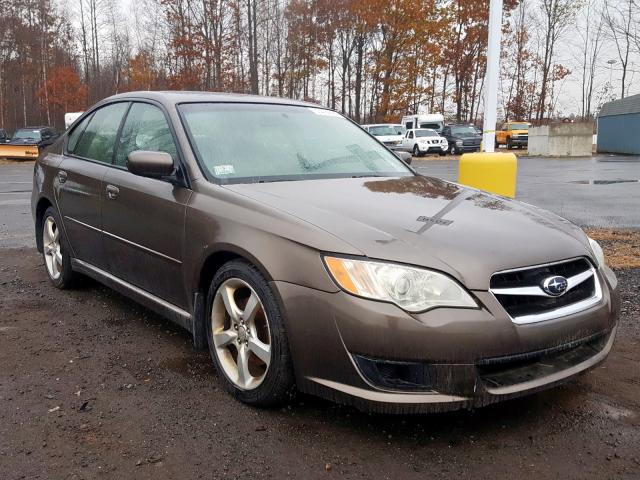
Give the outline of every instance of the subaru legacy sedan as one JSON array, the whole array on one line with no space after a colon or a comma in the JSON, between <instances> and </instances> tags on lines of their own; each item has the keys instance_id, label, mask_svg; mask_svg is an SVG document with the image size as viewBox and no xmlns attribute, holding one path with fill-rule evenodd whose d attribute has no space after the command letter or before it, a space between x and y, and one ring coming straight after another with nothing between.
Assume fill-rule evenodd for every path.
<instances>
[{"instance_id":1,"label":"subaru legacy sedan","mask_svg":"<svg viewBox=\"0 0 640 480\"><path fill-rule=\"evenodd\" d=\"M296 389L373 412L424 412L476 407L535 392L567 381L604 361L614 342L619 306L616 277L607 266L600 247L573 224L553 214L519 202L416 173L379 142L339 113L308 103L265 97L183 92L135 92L110 97L86 111L54 145L40 155L34 170L32 206L38 245L51 283L62 290L89 276L134 299L190 331L196 347L209 349L220 382L237 400L262 407L288 399Z\"/></svg>"}]
</instances>

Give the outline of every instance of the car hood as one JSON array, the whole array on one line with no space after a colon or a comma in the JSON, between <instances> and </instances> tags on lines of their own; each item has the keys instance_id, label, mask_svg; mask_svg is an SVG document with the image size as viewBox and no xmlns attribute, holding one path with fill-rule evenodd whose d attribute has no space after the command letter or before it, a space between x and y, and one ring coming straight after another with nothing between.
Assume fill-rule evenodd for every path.
<instances>
[{"instance_id":1,"label":"car hood","mask_svg":"<svg viewBox=\"0 0 640 480\"><path fill-rule=\"evenodd\" d=\"M487 290L491 273L502 270L591 255L586 237L580 228L553 214L523 203L426 176L410 176L395 178L357 178L226 185L229 189L301 219L343 240L364 256L422 266L446 272L459 280L470 289Z\"/></svg>"},{"instance_id":2,"label":"car hood","mask_svg":"<svg viewBox=\"0 0 640 480\"><path fill-rule=\"evenodd\" d=\"M380 136L375 136L375 138L381 142L397 142L402 141L403 137L402 135L384 135Z\"/></svg>"},{"instance_id":3,"label":"car hood","mask_svg":"<svg viewBox=\"0 0 640 480\"><path fill-rule=\"evenodd\" d=\"M528 130L511 130L511 133L514 134L523 135L521 134L528 135Z\"/></svg>"}]
</instances>

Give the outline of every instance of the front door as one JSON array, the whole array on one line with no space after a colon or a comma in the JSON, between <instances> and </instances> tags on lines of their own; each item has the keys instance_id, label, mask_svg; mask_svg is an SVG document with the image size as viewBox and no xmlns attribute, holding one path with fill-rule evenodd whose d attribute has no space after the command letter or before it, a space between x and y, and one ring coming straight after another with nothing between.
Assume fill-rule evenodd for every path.
<instances>
[{"instance_id":1,"label":"front door","mask_svg":"<svg viewBox=\"0 0 640 480\"><path fill-rule=\"evenodd\" d=\"M188 307L188 296L183 286L182 275L185 212L191 190L164 180L137 176L127 170L126 161L129 153L139 150L168 152L178 163L176 145L163 112L157 106L145 103L133 103L124 123L118 145L113 168L109 169L104 179L103 210L104 249L109 265L109 271L114 275L181 308Z\"/></svg>"},{"instance_id":2,"label":"front door","mask_svg":"<svg viewBox=\"0 0 640 480\"><path fill-rule=\"evenodd\" d=\"M81 122L70 134L63 160L59 166L55 181L57 206L74 257L101 268L106 268L103 252L101 211L102 203L103 179L111 163L117 131L129 103L116 103L101 108Z\"/></svg>"}]
</instances>

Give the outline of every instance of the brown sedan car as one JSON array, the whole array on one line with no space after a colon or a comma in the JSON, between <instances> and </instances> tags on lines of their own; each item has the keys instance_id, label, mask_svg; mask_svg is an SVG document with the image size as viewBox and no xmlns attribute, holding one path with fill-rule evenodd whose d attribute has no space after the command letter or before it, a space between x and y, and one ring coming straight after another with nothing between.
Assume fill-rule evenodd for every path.
<instances>
[{"instance_id":1,"label":"brown sedan car","mask_svg":"<svg viewBox=\"0 0 640 480\"><path fill-rule=\"evenodd\" d=\"M307 103L263 97L183 92L139 92L113 96L92 107L36 162L32 203L38 245L53 285L67 289L83 273L127 295L190 330L197 348L208 346L222 383L239 400L261 406L283 400L294 388L368 410L410 412L471 408L530 393L564 382L605 360L615 336L618 305L616 277L605 264L601 248L570 222L526 204L417 174L380 143L342 115Z\"/></svg>"}]
</instances>

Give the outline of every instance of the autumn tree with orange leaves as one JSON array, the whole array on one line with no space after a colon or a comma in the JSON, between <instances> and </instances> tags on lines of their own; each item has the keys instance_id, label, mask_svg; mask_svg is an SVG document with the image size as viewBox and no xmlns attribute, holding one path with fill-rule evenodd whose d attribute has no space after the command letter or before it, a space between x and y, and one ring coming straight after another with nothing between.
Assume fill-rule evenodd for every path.
<instances>
[{"instance_id":1,"label":"autumn tree with orange leaves","mask_svg":"<svg viewBox=\"0 0 640 480\"><path fill-rule=\"evenodd\" d=\"M59 115L68 112L83 111L87 106L87 86L81 80L79 75L74 67L70 66L62 66L50 71L48 75L48 79L40 88L36 93L42 103L48 99L49 107L54 113Z\"/></svg>"}]
</instances>

